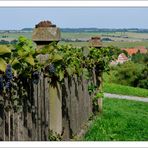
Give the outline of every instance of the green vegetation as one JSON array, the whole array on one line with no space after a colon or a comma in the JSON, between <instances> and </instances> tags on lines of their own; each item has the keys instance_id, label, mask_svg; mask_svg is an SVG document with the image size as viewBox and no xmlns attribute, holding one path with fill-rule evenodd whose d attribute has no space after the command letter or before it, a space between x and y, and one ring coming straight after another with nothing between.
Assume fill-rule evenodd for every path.
<instances>
[{"instance_id":1,"label":"green vegetation","mask_svg":"<svg viewBox=\"0 0 148 148\"><path fill-rule=\"evenodd\" d=\"M84 47L84 46L88 47L89 43L87 42L67 42L61 41L60 40L59 45L71 44L70 45L77 47Z\"/></svg>"},{"instance_id":2,"label":"green vegetation","mask_svg":"<svg viewBox=\"0 0 148 148\"><path fill-rule=\"evenodd\" d=\"M117 58L121 50L113 47L103 47L99 50L95 48L86 48L88 49L80 48L76 48L70 45L58 45L54 43L54 42L50 44L45 46L41 49L35 50L36 48L35 44L30 40L22 36L18 40L17 44L13 46L9 47L2 45L0 47L0 79L1 77L0 86L0 95L10 94L11 91L12 101L17 100L20 105L20 99L15 97L16 91L15 93L17 84L24 94L20 95L25 95L24 91L25 84L29 81L33 81L33 83L38 84L40 78L40 74L43 73L45 77L49 77L51 81L49 82L54 85L56 80L62 83L65 77L73 77L74 75L81 76L89 76L88 79L92 79L92 72L93 68L98 67L98 75L104 72L109 70L109 63ZM6 71L10 72L11 78L10 76L9 82L7 76ZM10 86L7 90L7 84ZM20 82L23 80L24 83ZM11 83L13 87L11 87Z\"/></svg>"},{"instance_id":3,"label":"green vegetation","mask_svg":"<svg viewBox=\"0 0 148 148\"><path fill-rule=\"evenodd\" d=\"M139 87L143 88L148 89L148 79L147 74L148 76L147 60L148 60L146 56L143 56L146 58L143 61L139 59L139 62L137 63L133 61L129 61L124 63L125 64L121 64L112 67L110 72L108 73L110 74L104 73L104 81L108 83L114 83L118 84L131 86L135 87Z\"/></svg>"},{"instance_id":4,"label":"green vegetation","mask_svg":"<svg viewBox=\"0 0 148 148\"><path fill-rule=\"evenodd\" d=\"M111 45L116 46L120 48L130 48L139 46L143 46L147 48L148 48L148 41L136 41L132 42L126 41L111 41L113 42L108 42L102 43L106 46L110 46Z\"/></svg>"},{"instance_id":5,"label":"green vegetation","mask_svg":"<svg viewBox=\"0 0 148 148\"><path fill-rule=\"evenodd\" d=\"M18 39L20 35L21 36L24 36L30 39L31 39L32 33L30 32L10 32L12 33L8 32L4 32L6 33L0 33L0 39L8 39L6 40Z\"/></svg>"},{"instance_id":6,"label":"green vegetation","mask_svg":"<svg viewBox=\"0 0 148 148\"><path fill-rule=\"evenodd\" d=\"M84 140L89 141L147 141L148 139L148 127L147 129L148 121L148 103L139 102L135 101L124 100L110 99L104 99L104 106L103 104L104 109L102 114L98 116L96 116L84 137L83 141Z\"/></svg>"},{"instance_id":7,"label":"green vegetation","mask_svg":"<svg viewBox=\"0 0 148 148\"><path fill-rule=\"evenodd\" d=\"M119 48L130 48L134 47L143 46L147 48L148 48L148 42L146 41L137 41L133 42L123 41L125 42L117 41L113 41L109 42L103 42L103 46L112 46L110 45L115 46ZM60 41L59 44L63 44L61 45L65 44L69 43L67 44L73 44L71 45L81 47L84 46L88 46L89 45L88 42L66 42Z\"/></svg>"},{"instance_id":8,"label":"green vegetation","mask_svg":"<svg viewBox=\"0 0 148 148\"><path fill-rule=\"evenodd\" d=\"M116 32L61 32L61 38L64 39L84 39L88 40L89 39L93 36L101 36L101 38L105 38L107 37L115 41L107 42L103 42L104 47L105 46L109 46L112 45L121 48L127 48L139 46L146 46L144 47L148 48L148 43L147 41L148 37L148 33L144 33L130 32L118 32L114 31ZM4 42L12 41L18 39L19 36L24 36L30 39L31 39L32 33L33 32L8 32L10 31L4 33L0 33L0 40L7 40ZM65 42L61 41L60 44L67 44L65 43L71 44L75 46L81 47L84 46L88 46L88 42L84 41L80 42ZM124 38L124 36L126 36L129 38ZM119 37L120 35L120 39Z\"/></svg>"},{"instance_id":9,"label":"green vegetation","mask_svg":"<svg viewBox=\"0 0 148 148\"><path fill-rule=\"evenodd\" d=\"M148 97L148 90L146 89L136 87L126 86L118 84L112 83L104 83L104 88L103 86L104 92L116 94L119 94L133 96Z\"/></svg>"},{"instance_id":10,"label":"green vegetation","mask_svg":"<svg viewBox=\"0 0 148 148\"><path fill-rule=\"evenodd\" d=\"M62 32L62 38L74 38L72 39L81 38L91 38L89 37L98 35L102 37L109 37L116 38L120 37L121 39L125 39L124 37L126 36L129 38L125 38L128 39L148 39L148 33L140 33L126 32L122 33L124 32L101 32L101 31L99 32L95 31L97 32L93 31L95 32Z\"/></svg>"}]
</instances>

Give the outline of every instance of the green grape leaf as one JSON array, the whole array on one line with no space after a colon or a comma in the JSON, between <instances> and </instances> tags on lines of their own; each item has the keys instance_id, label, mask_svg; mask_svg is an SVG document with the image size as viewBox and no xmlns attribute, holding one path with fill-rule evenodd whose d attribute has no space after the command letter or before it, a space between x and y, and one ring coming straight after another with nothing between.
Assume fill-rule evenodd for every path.
<instances>
[{"instance_id":1,"label":"green grape leaf","mask_svg":"<svg viewBox=\"0 0 148 148\"><path fill-rule=\"evenodd\" d=\"M25 58L25 61L31 65L34 66L35 64L34 59L31 54L30 56L29 54L29 56Z\"/></svg>"},{"instance_id":2,"label":"green grape leaf","mask_svg":"<svg viewBox=\"0 0 148 148\"><path fill-rule=\"evenodd\" d=\"M72 74L72 72L71 68L67 67L66 70L69 76L73 75Z\"/></svg>"},{"instance_id":3,"label":"green grape leaf","mask_svg":"<svg viewBox=\"0 0 148 148\"><path fill-rule=\"evenodd\" d=\"M0 71L5 72L6 70L7 64L5 60L1 58L0 59Z\"/></svg>"},{"instance_id":4,"label":"green grape leaf","mask_svg":"<svg viewBox=\"0 0 148 148\"><path fill-rule=\"evenodd\" d=\"M20 50L17 51L18 55L23 58L27 56L28 54L28 52L26 52L20 49Z\"/></svg>"},{"instance_id":5,"label":"green grape leaf","mask_svg":"<svg viewBox=\"0 0 148 148\"><path fill-rule=\"evenodd\" d=\"M19 42L25 42L26 40L26 38L22 36L21 36L18 38Z\"/></svg>"},{"instance_id":6,"label":"green grape leaf","mask_svg":"<svg viewBox=\"0 0 148 148\"><path fill-rule=\"evenodd\" d=\"M61 55L57 54L55 54L54 56L53 54L52 61L53 62L59 61L63 59Z\"/></svg>"},{"instance_id":7,"label":"green grape leaf","mask_svg":"<svg viewBox=\"0 0 148 148\"><path fill-rule=\"evenodd\" d=\"M11 60L11 64L14 65L19 63L19 60L16 58L14 58L12 62Z\"/></svg>"},{"instance_id":8,"label":"green grape leaf","mask_svg":"<svg viewBox=\"0 0 148 148\"><path fill-rule=\"evenodd\" d=\"M11 51L8 47L4 45L0 45L0 55L2 55L6 54L11 53Z\"/></svg>"},{"instance_id":9,"label":"green grape leaf","mask_svg":"<svg viewBox=\"0 0 148 148\"><path fill-rule=\"evenodd\" d=\"M21 64L17 58L15 58L12 62L11 64L14 69L20 69L21 68Z\"/></svg>"},{"instance_id":10,"label":"green grape leaf","mask_svg":"<svg viewBox=\"0 0 148 148\"><path fill-rule=\"evenodd\" d=\"M59 73L59 79L60 81L64 79L64 71L60 70Z\"/></svg>"}]
</instances>

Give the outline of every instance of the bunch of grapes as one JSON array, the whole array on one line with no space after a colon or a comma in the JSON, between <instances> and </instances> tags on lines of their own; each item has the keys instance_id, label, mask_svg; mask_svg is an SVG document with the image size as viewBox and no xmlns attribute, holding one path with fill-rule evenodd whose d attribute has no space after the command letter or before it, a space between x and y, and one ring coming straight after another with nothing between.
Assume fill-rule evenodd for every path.
<instances>
[{"instance_id":1,"label":"bunch of grapes","mask_svg":"<svg viewBox=\"0 0 148 148\"><path fill-rule=\"evenodd\" d=\"M61 65L64 70L66 67L66 66L62 61Z\"/></svg>"},{"instance_id":2,"label":"bunch of grapes","mask_svg":"<svg viewBox=\"0 0 148 148\"><path fill-rule=\"evenodd\" d=\"M4 78L0 77L0 95L2 93L3 89L3 79Z\"/></svg>"},{"instance_id":3,"label":"bunch of grapes","mask_svg":"<svg viewBox=\"0 0 148 148\"><path fill-rule=\"evenodd\" d=\"M10 80L12 80L13 76L12 73L12 68L10 64L8 64L6 70L6 78Z\"/></svg>"},{"instance_id":4,"label":"bunch of grapes","mask_svg":"<svg viewBox=\"0 0 148 148\"><path fill-rule=\"evenodd\" d=\"M11 81L13 78L12 72L12 68L10 64L8 64L6 70L6 88L8 91L11 87Z\"/></svg>"},{"instance_id":5,"label":"bunch of grapes","mask_svg":"<svg viewBox=\"0 0 148 148\"><path fill-rule=\"evenodd\" d=\"M40 74L39 71L34 71L32 75L33 82L34 84L38 84L40 78Z\"/></svg>"},{"instance_id":6,"label":"bunch of grapes","mask_svg":"<svg viewBox=\"0 0 148 148\"><path fill-rule=\"evenodd\" d=\"M48 72L51 74L55 74L56 71L55 66L54 64L50 64L48 67Z\"/></svg>"}]
</instances>

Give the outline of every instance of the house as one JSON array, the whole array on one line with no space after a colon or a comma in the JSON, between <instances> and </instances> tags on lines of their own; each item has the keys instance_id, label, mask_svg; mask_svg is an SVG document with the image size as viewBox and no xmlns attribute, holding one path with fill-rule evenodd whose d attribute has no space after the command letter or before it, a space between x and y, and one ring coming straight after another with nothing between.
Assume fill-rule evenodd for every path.
<instances>
[{"instance_id":1,"label":"house","mask_svg":"<svg viewBox=\"0 0 148 148\"><path fill-rule=\"evenodd\" d=\"M119 55L117 60L115 61L113 61L109 64L113 65L116 65L120 63L121 64L131 59L130 58L130 57L135 54L139 52L145 54L146 54L148 50L143 46L138 46L140 47L130 48L123 48L120 50L125 50L128 54L129 57L128 57L123 53L122 53Z\"/></svg>"},{"instance_id":2,"label":"house","mask_svg":"<svg viewBox=\"0 0 148 148\"><path fill-rule=\"evenodd\" d=\"M117 57L119 58L115 61L113 61L109 64L114 65L116 65L120 63L121 64L122 64L127 61L129 60L127 56L123 53L122 53Z\"/></svg>"},{"instance_id":3,"label":"house","mask_svg":"<svg viewBox=\"0 0 148 148\"><path fill-rule=\"evenodd\" d=\"M118 57L119 58L115 61L118 63L122 63L121 64L129 60L127 56L123 53L121 53Z\"/></svg>"},{"instance_id":4,"label":"house","mask_svg":"<svg viewBox=\"0 0 148 148\"><path fill-rule=\"evenodd\" d=\"M143 46L138 46L140 47L130 48L123 48L120 50L124 50L129 54L127 55L132 56L134 54L135 54L139 52L145 54L147 53L147 49Z\"/></svg>"}]
</instances>

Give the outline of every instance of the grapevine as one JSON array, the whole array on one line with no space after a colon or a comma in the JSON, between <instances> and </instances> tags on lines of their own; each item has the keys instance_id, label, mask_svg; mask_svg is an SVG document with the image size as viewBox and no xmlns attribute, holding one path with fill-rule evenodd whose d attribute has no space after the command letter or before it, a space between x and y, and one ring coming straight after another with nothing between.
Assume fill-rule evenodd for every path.
<instances>
[{"instance_id":1,"label":"grapevine","mask_svg":"<svg viewBox=\"0 0 148 148\"><path fill-rule=\"evenodd\" d=\"M40 77L40 73L38 71L34 71L32 75L32 79L34 84L38 84Z\"/></svg>"},{"instance_id":2,"label":"grapevine","mask_svg":"<svg viewBox=\"0 0 148 148\"><path fill-rule=\"evenodd\" d=\"M3 79L4 78L0 77L0 95L2 95L3 87Z\"/></svg>"},{"instance_id":3,"label":"grapevine","mask_svg":"<svg viewBox=\"0 0 148 148\"><path fill-rule=\"evenodd\" d=\"M13 77L12 72L12 68L10 64L8 64L6 70L6 90L10 90L11 86L11 81Z\"/></svg>"},{"instance_id":4,"label":"grapevine","mask_svg":"<svg viewBox=\"0 0 148 148\"><path fill-rule=\"evenodd\" d=\"M12 89L15 89L17 85L20 85L21 91L25 92L25 89L21 84L21 81L28 82L27 80L32 80L33 84L38 84L40 77L41 72L46 76L50 78L50 79L55 78L56 81L63 82L64 77L71 77L75 75L79 77L85 74L90 80L92 73L93 68L97 72L101 73L104 71L108 71L110 67L109 68L109 63L113 60L117 58L121 51L117 48L112 46L110 47L103 47L99 49L89 47L85 49L80 47L74 47L71 45L59 45L54 42L46 46L41 49L37 50L35 44L30 40L24 37L19 37L17 44L13 46L13 48L5 50L0 56L0 65L4 65L0 70L0 94L2 95L5 90L13 92L12 95L16 92ZM41 63L39 59L40 55L47 57L42 61ZM20 94L23 95L27 95L24 93ZM17 98L17 97L14 97L14 101ZM20 100L17 102L21 102Z\"/></svg>"}]
</instances>

